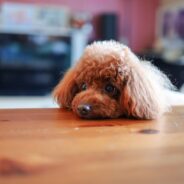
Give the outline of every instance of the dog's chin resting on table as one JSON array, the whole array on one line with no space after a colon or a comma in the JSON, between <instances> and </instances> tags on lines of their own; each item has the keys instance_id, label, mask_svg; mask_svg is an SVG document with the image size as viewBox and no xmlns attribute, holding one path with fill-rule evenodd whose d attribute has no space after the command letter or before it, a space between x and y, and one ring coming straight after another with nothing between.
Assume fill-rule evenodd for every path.
<instances>
[{"instance_id":1,"label":"dog's chin resting on table","mask_svg":"<svg viewBox=\"0 0 184 184\"><path fill-rule=\"evenodd\" d=\"M86 47L83 54L76 65L67 72L64 77L56 87L53 92L53 95L60 107L70 109L80 117L89 119L98 118L115 118L122 117L138 119L155 119L159 117L170 109L170 104L169 104L165 94L168 89L172 87L171 83L166 76L149 62L147 61L142 61L126 46L114 41L95 42Z\"/></svg>"}]
</instances>

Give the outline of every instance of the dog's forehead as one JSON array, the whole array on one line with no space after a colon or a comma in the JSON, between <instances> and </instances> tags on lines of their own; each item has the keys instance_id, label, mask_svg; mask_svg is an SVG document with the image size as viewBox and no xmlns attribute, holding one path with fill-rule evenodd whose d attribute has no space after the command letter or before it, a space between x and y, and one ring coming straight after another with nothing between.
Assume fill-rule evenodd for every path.
<instances>
[{"instance_id":1,"label":"dog's forehead","mask_svg":"<svg viewBox=\"0 0 184 184\"><path fill-rule=\"evenodd\" d=\"M91 62L87 60L88 61L84 61L80 63L82 64L76 69L77 73L77 79L75 79L79 81L79 83L85 81L90 83L92 81L102 81L107 80L116 81L119 73L121 72L121 67L119 63L114 61L115 60L109 60L108 62L92 61Z\"/></svg>"},{"instance_id":2,"label":"dog's forehead","mask_svg":"<svg viewBox=\"0 0 184 184\"><path fill-rule=\"evenodd\" d=\"M118 69L118 67L110 63L106 65L102 65L97 63L98 64L90 65L83 65L83 67L79 67L81 68L77 70L78 72L77 78L80 80L84 80L88 81L95 80L104 80L109 78L114 79L117 77Z\"/></svg>"},{"instance_id":3,"label":"dog's forehead","mask_svg":"<svg viewBox=\"0 0 184 184\"><path fill-rule=\"evenodd\" d=\"M93 53L88 54L90 55L86 54L81 58L81 59L78 65L77 66L77 71L80 73L86 73L86 75L98 76L100 75L101 77L106 76L110 73L113 78L112 74L113 74L117 73L119 68L121 68L122 63L121 60L120 56L118 55L108 54L110 53L98 54L100 55Z\"/></svg>"}]
</instances>

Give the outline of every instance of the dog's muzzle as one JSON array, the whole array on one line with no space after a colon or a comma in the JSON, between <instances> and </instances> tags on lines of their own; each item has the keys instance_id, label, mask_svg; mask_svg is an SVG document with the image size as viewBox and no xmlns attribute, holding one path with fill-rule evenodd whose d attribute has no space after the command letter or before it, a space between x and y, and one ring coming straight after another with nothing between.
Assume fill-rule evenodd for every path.
<instances>
[{"instance_id":1,"label":"dog's muzzle","mask_svg":"<svg viewBox=\"0 0 184 184\"><path fill-rule=\"evenodd\" d=\"M85 118L90 116L92 109L91 105L87 104L80 104L77 108L78 113L81 117L85 117Z\"/></svg>"}]
</instances>

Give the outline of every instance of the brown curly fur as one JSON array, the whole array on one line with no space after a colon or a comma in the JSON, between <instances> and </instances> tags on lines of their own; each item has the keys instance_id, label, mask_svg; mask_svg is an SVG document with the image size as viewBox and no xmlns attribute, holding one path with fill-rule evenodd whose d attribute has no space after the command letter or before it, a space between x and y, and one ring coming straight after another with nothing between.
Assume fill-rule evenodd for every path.
<instances>
[{"instance_id":1,"label":"brown curly fur","mask_svg":"<svg viewBox=\"0 0 184 184\"><path fill-rule=\"evenodd\" d=\"M159 117L160 115L169 110L170 104L168 104L165 98L165 89L170 86L170 83L166 76L148 62L140 61L137 56L135 56L127 46L114 41L105 41L101 42L96 42L86 47L84 53L75 67L71 68L54 90L53 94L60 107L72 109L78 116L82 117L77 109L80 104L88 104L92 105L92 110L89 115L84 118L116 118L122 116L141 119L154 119ZM104 90L105 86L110 83L117 89L117 93L114 97L113 94L109 94ZM80 90L83 83L87 84L87 90Z\"/></svg>"}]
</instances>

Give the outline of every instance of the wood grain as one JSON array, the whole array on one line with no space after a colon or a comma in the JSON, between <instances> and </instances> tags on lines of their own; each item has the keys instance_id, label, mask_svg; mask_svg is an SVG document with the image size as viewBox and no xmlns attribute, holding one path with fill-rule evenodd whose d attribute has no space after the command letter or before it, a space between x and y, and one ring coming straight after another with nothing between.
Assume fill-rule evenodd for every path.
<instances>
[{"instance_id":1,"label":"wood grain","mask_svg":"<svg viewBox=\"0 0 184 184\"><path fill-rule=\"evenodd\" d=\"M0 183L5 184L15 183L24 184L41 183L48 184L46 183L72 184L77 183L82 184L86 183L101 184L120 184L124 183L129 184L137 183L146 184L184 184L184 106L173 107L173 111L155 121L148 121L121 119L111 120L83 120L78 118L71 112L58 109L38 109L0 110Z\"/></svg>"}]
</instances>

